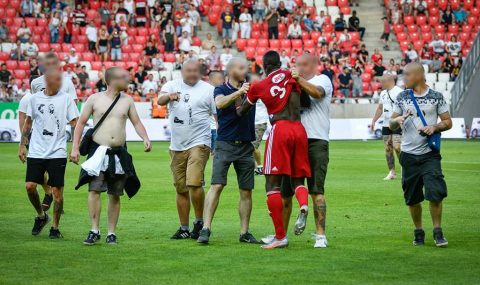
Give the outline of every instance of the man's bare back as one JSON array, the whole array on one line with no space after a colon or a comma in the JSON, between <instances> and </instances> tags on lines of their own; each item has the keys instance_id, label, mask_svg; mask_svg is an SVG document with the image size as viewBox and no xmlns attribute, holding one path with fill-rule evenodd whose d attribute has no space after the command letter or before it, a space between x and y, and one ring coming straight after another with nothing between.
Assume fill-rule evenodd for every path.
<instances>
[{"instance_id":1,"label":"man's bare back","mask_svg":"<svg viewBox=\"0 0 480 285\"><path fill-rule=\"evenodd\" d=\"M124 95L120 95L121 97L94 135L93 140L98 144L111 147L124 146L126 139L126 121L130 116L131 110L136 108L131 108L134 103L133 99L131 97ZM90 96L84 108L92 108L94 125L98 124L97 123L113 102L115 98L107 95L104 91Z\"/></svg>"},{"instance_id":2,"label":"man's bare back","mask_svg":"<svg viewBox=\"0 0 480 285\"><path fill-rule=\"evenodd\" d=\"M300 121L301 119L300 115L301 101L301 94L295 91L292 91L288 99L288 102L283 109L272 117L271 122L272 123L279 120Z\"/></svg>"}]
</instances>

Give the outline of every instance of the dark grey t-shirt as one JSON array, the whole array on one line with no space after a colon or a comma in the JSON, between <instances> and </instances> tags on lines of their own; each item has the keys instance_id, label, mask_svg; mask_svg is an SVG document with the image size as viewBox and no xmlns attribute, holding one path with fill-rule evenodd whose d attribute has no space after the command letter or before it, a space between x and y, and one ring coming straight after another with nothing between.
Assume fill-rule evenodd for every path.
<instances>
[{"instance_id":1,"label":"dark grey t-shirt","mask_svg":"<svg viewBox=\"0 0 480 285\"><path fill-rule=\"evenodd\" d=\"M402 151L410 154L419 155L427 153L431 151L427 143L427 137L419 135L419 129L423 127L422 121L418 115L409 93L412 90L405 90L398 95L396 102L394 105L394 112L403 115L408 109L413 114L406 119L402 127L402 142L401 147ZM437 123L438 119L438 115L448 112L449 108L442 94L429 88L425 94L415 94L416 99L428 125L433 125Z\"/></svg>"}]
</instances>

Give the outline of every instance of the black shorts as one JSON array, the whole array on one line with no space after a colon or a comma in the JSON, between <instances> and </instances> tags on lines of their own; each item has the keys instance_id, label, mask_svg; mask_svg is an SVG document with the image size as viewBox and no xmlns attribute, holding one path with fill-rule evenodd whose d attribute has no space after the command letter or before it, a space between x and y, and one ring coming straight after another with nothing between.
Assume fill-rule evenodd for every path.
<instances>
[{"instance_id":1,"label":"black shorts","mask_svg":"<svg viewBox=\"0 0 480 285\"><path fill-rule=\"evenodd\" d=\"M324 140L316 139L308 139L308 152L309 160L311 171L311 177L307 178L307 182L309 194L319 194L323 195L325 191L324 187L326 178L329 160L329 142ZM286 198L294 195L294 188L289 177L284 177L282 180L281 190L282 196Z\"/></svg>"},{"instance_id":2,"label":"black shorts","mask_svg":"<svg viewBox=\"0 0 480 285\"><path fill-rule=\"evenodd\" d=\"M415 155L403 152L400 153L400 163L402 166L402 186L404 194L405 202L408 205L414 205L420 203L425 199L434 202L441 202L447 195L447 188L441 168L441 154L432 152L420 155ZM423 191L424 188L425 194Z\"/></svg>"},{"instance_id":3,"label":"black shorts","mask_svg":"<svg viewBox=\"0 0 480 285\"><path fill-rule=\"evenodd\" d=\"M383 127L382 130L382 135L395 135L393 134L397 135L401 135L402 133L401 128L397 128L397 129L392 131L389 127Z\"/></svg>"},{"instance_id":4,"label":"black shorts","mask_svg":"<svg viewBox=\"0 0 480 285\"><path fill-rule=\"evenodd\" d=\"M383 39L387 41L389 40L389 35L391 34L387 33L383 33L380 38L381 39Z\"/></svg>"},{"instance_id":5,"label":"black shorts","mask_svg":"<svg viewBox=\"0 0 480 285\"><path fill-rule=\"evenodd\" d=\"M239 189L248 190L252 190L254 187L254 175L255 161L253 157L254 148L252 142L247 142L239 143L223 141L216 141L215 152L213 159L213 164L211 184L219 184L226 185L228 172L230 166L232 163L237 175L237 180Z\"/></svg>"},{"instance_id":6,"label":"black shorts","mask_svg":"<svg viewBox=\"0 0 480 285\"><path fill-rule=\"evenodd\" d=\"M44 175L46 171L48 174L48 180L47 185L54 187L64 187L64 181L67 159L65 158L43 159L33 158L27 158L26 182L33 182L39 184L44 184Z\"/></svg>"}]
</instances>

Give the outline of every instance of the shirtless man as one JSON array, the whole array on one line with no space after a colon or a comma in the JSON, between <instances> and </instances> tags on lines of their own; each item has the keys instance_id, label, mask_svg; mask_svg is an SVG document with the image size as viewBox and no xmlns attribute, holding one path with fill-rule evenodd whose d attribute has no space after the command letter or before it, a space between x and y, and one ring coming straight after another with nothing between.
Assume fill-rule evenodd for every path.
<instances>
[{"instance_id":1,"label":"shirtless man","mask_svg":"<svg viewBox=\"0 0 480 285\"><path fill-rule=\"evenodd\" d=\"M304 231L308 212L308 191L304 184L304 179L311 176L308 155L308 142L306 132L301 122L300 112L301 102L301 90L300 86L289 71L280 69L281 63L279 54L274 51L268 51L263 57L264 69L267 77L253 85L248 91L246 100L237 110L238 115L245 115L259 98L263 101L271 118L272 128L267 141L264 158L264 172L266 179L267 204L275 229L275 238L269 243L261 247L267 249L287 247L288 243L283 220L283 203L281 193L282 176L290 176L295 195L301 208L295 226L295 234L299 235Z\"/></svg>"},{"instance_id":2,"label":"shirtless man","mask_svg":"<svg viewBox=\"0 0 480 285\"><path fill-rule=\"evenodd\" d=\"M108 87L106 91L91 95L86 102L80 116L78 124L75 130L70 160L77 164L79 160L79 144L85 125L92 114L95 126L117 96L121 96L102 124L93 135L93 145L90 150L87 161L82 164L82 171L77 189L84 184L89 183L89 191L88 204L92 227L83 244L92 245L100 239L99 222L101 207L100 192L107 192L109 197L108 212L108 234L106 240L107 244L117 244L117 238L115 232L120 210L120 197L123 193L124 188L129 197L135 195L141 185L136 176L130 156L125 148L126 136L126 119L130 119L138 135L143 139L145 152L150 152L151 144L146 131L138 115L132 98L120 92L127 90L130 75L124 70L118 67L111 67L105 71L105 79ZM102 167L105 163L97 169L93 168L90 158L98 154L102 160L118 157L120 161L121 167L117 165L112 169ZM103 158L101 152L103 148ZM94 173L98 175L89 175Z\"/></svg>"}]
</instances>

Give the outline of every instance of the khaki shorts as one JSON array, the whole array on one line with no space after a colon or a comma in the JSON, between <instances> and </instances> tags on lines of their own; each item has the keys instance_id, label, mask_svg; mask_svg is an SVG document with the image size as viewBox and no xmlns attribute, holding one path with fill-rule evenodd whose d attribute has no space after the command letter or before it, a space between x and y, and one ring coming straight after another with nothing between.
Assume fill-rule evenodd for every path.
<instances>
[{"instance_id":1,"label":"khaki shorts","mask_svg":"<svg viewBox=\"0 0 480 285\"><path fill-rule=\"evenodd\" d=\"M118 196L122 196L125 185L127 178L127 174L115 175L115 179L107 179L104 172L100 172L99 176L95 176L89 183L89 191L102 192L106 192L111 195Z\"/></svg>"},{"instance_id":2,"label":"khaki shorts","mask_svg":"<svg viewBox=\"0 0 480 285\"><path fill-rule=\"evenodd\" d=\"M391 139L393 145L401 144L401 141L402 135L397 134L393 134L391 135L383 135L383 139L384 143L388 143Z\"/></svg>"},{"instance_id":3,"label":"khaki shorts","mask_svg":"<svg viewBox=\"0 0 480 285\"><path fill-rule=\"evenodd\" d=\"M261 142L263 138L263 136L267 128L267 123L262 123L264 124L256 124L255 127L255 132L256 138L254 142L253 143L254 148L257 149L258 149Z\"/></svg>"},{"instance_id":4,"label":"khaki shorts","mask_svg":"<svg viewBox=\"0 0 480 285\"><path fill-rule=\"evenodd\" d=\"M204 185L204 171L210 155L210 148L204 144L199 146L196 146L184 151L170 151L171 165L170 165L176 190L179 193L184 193L188 191L187 186L199 187Z\"/></svg>"}]
</instances>

